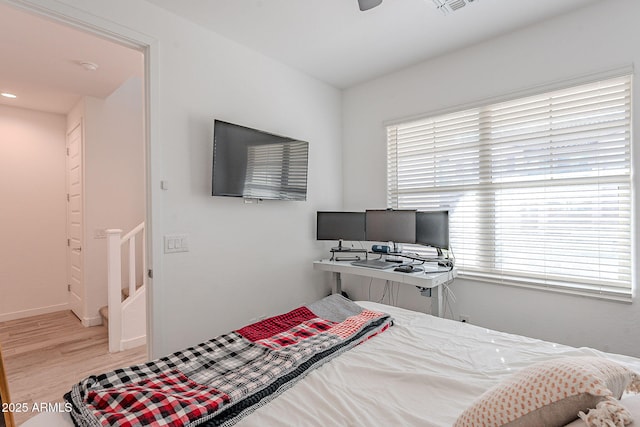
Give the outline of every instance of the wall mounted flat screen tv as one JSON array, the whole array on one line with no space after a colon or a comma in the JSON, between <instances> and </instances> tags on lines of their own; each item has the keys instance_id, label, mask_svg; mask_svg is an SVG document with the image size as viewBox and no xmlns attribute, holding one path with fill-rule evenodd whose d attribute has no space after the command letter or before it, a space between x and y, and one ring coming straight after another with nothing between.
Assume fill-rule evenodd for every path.
<instances>
[{"instance_id":1,"label":"wall mounted flat screen tv","mask_svg":"<svg viewBox=\"0 0 640 427\"><path fill-rule=\"evenodd\" d=\"M281 136L215 119L214 124L213 151L212 196L229 196L256 199L305 201L307 196L308 142Z\"/></svg>"}]
</instances>

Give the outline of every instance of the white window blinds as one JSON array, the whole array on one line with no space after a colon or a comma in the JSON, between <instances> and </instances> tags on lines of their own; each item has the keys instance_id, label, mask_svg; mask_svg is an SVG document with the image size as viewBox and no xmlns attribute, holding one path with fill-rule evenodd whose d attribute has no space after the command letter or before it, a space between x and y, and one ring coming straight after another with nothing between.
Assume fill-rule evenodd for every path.
<instances>
[{"instance_id":1,"label":"white window blinds","mask_svg":"<svg viewBox=\"0 0 640 427\"><path fill-rule=\"evenodd\" d=\"M631 127L631 76L625 76L445 115L388 126L388 203L391 208L428 210L445 209L450 210L450 239L460 273L468 277L499 283L552 288L556 290L627 300L631 297L631 162L630 149Z\"/></svg>"}]
</instances>

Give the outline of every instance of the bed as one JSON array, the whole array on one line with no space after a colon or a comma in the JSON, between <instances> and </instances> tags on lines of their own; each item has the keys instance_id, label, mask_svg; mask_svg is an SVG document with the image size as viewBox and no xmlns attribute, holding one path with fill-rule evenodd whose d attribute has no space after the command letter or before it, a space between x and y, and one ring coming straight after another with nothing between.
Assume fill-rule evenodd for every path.
<instances>
[{"instance_id":1,"label":"bed","mask_svg":"<svg viewBox=\"0 0 640 427\"><path fill-rule=\"evenodd\" d=\"M239 417L210 425L236 425L242 427L261 426L417 426L434 427L451 426L482 397L534 366L557 365L558 360L607 362L620 366L627 378L624 388L639 392L640 378L634 375L640 372L640 359L605 353L589 348L576 348L496 331L372 302L357 302L366 312L388 314L393 326L383 326L364 335L364 339L311 369L291 384L287 384L270 399L253 406ZM24 425L28 427L73 426L69 414L39 414ZM626 391L621 401L628 412L621 424L629 423L635 412L640 422L640 405L638 398ZM352 304L336 294L328 299L345 304ZM587 425L577 419L571 426Z\"/></svg>"}]
</instances>

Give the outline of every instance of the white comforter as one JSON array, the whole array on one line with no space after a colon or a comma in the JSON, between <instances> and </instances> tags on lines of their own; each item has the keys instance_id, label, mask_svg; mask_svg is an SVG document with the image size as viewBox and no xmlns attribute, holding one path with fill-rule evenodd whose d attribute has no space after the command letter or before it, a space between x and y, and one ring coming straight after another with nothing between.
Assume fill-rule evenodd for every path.
<instances>
[{"instance_id":1,"label":"white comforter","mask_svg":"<svg viewBox=\"0 0 640 427\"><path fill-rule=\"evenodd\" d=\"M502 333L475 326L369 302L357 302L365 307L390 313L397 320L392 328L312 372L300 383L237 424L242 427L291 426L451 426L461 412L486 390L517 370L534 362L562 356L587 355L606 356L629 365L640 373L640 359L611 355L587 348L579 349L515 335Z\"/></svg>"},{"instance_id":2,"label":"white comforter","mask_svg":"<svg viewBox=\"0 0 640 427\"><path fill-rule=\"evenodd\" d=\"M626 364L640 373L640 359L608 354L587 348L580 349L490 330L402 309L369 302L359 302L363 307L390 313L395 319L395 325L380 335L360 345L312 372L303 380L277 398L238 423L239 427L322 426L451 426L459 415L475 398L516 370L535 362L563 356L596 355L610 358ZM48 426L52 427L72 425L70 419L56 414L42 414L29 421L24 427Z\"/></svg>"}]
</instances>

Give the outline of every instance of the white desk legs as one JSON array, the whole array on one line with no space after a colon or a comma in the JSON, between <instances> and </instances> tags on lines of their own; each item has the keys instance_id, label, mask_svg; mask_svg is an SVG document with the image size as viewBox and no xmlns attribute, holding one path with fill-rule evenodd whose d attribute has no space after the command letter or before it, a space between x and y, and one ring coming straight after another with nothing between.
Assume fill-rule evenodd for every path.
<instances>
[{"instance_id":1,"label":"white desk legs","mask_svg":"<svg viewBox=\"0 0 640 427\"><path fill-rule=\"evenodd\" d=\"M443 309L442 286L436 286L431 289L431 315L438 317L442 317L444 313Z\"/></svg>"},{"instance_id":2,"label":"white desk legs","mask_svg":"<svg viewBox=\"0 0 640 427\"><path fill-rule=\"evenodd\" d=\"M334 272L335 282L335 293L341 295L342 295L341 282L341 273L339 272Z\"/></svg>"},{"instance_id":3,"label":"white desk legs","mask_svg":"<svg viewBox=\"0 0 640 427\"><path fill-rule=\"evenodd\" d=\"M441 286L436 286L429 288L431 295L431 310L430 314L437 317L441 317L444 312L443 309L443 298ZM335 284L335 289L334 293L342 295L341 278L341 272L334 272Z\"/></svg>"},{"instance_id":4,"label":"white desk legs","mask_svg":"<svg viewBox=\"0 0 640 427\"><path fill-rule=\"evenodd\" d=\"M427 297L431 299L431 305L430 314L438 317L442 317L444 313L443 302L443 294L441 286L436 286L427 288L423 287L416 286L420 292L423 297Z\"/></svg>"},{"instance_id":5,"label":"white desk legs","mask_svg":"<svg viewBox=\"0 0 640 427\"><path fill-rule=\"evenodd\" d=\"M334 293L342 294L342 290L341 275L342 273L374 279L386 280L403 285L416 287L421 290L420 294L426 297L431 297L431 314L435 316L443 316L445 312L444 308L444 291L441 287L446 284L455 277L457 271L449 272L435 272L427 274L421 272L407 273L354 266L349 262L345 261L325 260L313 261L314 269L325 271L333 273L335 284Z\"/></svg>"}]
</instances>

